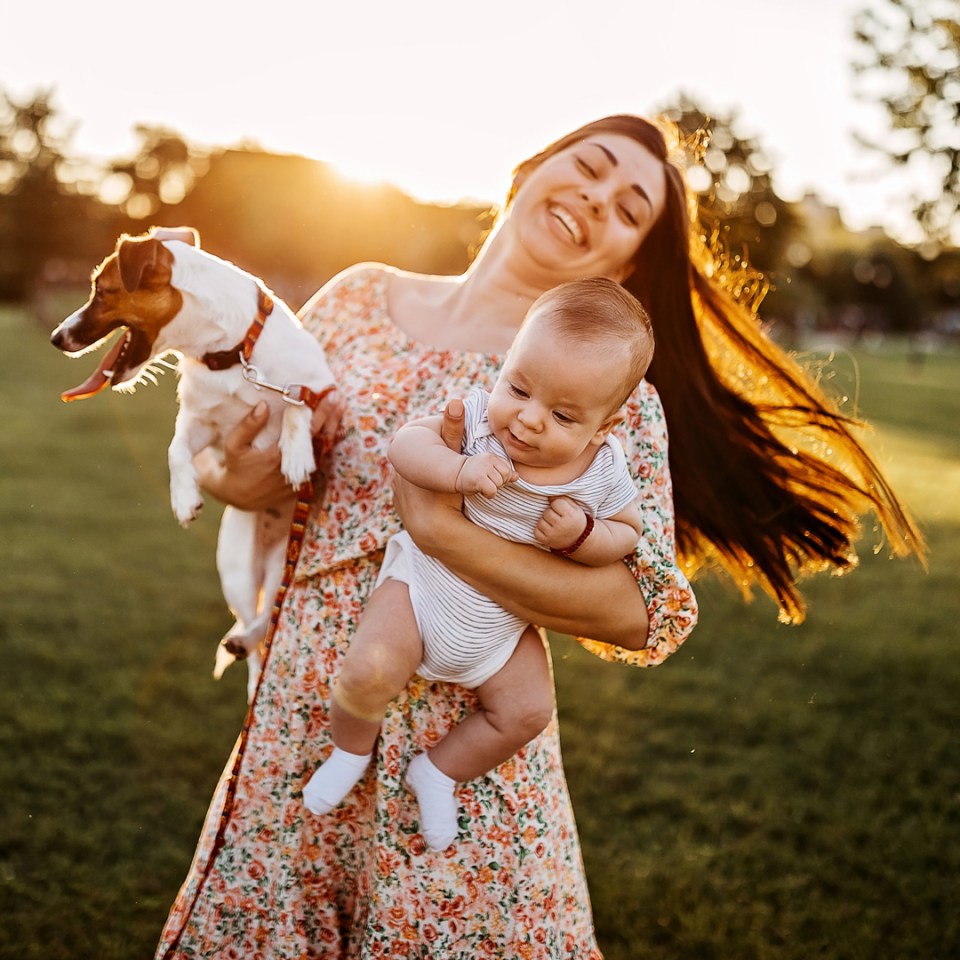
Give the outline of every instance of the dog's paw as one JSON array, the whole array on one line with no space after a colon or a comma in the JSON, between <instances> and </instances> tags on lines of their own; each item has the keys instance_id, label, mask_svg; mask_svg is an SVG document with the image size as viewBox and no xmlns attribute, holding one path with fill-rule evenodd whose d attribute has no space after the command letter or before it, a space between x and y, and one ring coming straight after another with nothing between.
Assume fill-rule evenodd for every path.
<instances>
[{"instance_id":1,"label":"dog's paw","mask_svg":"<svg viewBox=\"0 0 960 960\"><path fill-rule=\"evenodd\" d=\"M314 464L312 460L309 464L294 464L288 469L284 468L282 471L287 481L292 487L297 488L302 484L308 480L313 472Z\"/></svg>"},{"instance_id":2,"label":"dog's paw","mask_svg":"<svg viewBox=\"0 0 960 960\"><path fill-rule=\"evenodd\" d=\"M203 500L198 491L196 495L179 495L174 490L171 500L173 512L181 526L186 527L196 518L203 506Z\"/></svg>"}]
</instances>

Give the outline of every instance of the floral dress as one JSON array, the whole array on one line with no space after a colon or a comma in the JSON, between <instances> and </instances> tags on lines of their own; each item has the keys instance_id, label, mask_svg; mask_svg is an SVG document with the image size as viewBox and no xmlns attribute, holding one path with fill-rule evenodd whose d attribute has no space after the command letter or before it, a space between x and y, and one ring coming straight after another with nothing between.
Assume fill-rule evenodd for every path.
<instances>
[{"instance_id":1,"label":"floral dress","mask_svg":"<svg viewBox=\"0 0 960 960\"><path fill-rule=\"evenodd\" d=\"M598 960L597 948L575 824L562 768L556 717L542 734L494 772L458 787L461 832L456 842L442 852L429 851L419 830L416 801L402 784L407 760L436 744L478 706L474 694L462 687L415 678L389 708L371 769L338 809L315 817L302 806L301 788L332 748L328 727L329 688L376 579L384 546L401 525L392 509L386 443L408 419L437 412L447 398L462 396L473 386L492 387L501 358L434 348L412 340L393 324L387 312L388 268L361 264L336 277L304 309L303 324L323 342L345 402L343 434L334 451L325 489L307 524L296 576L284 602L256 697L213 799L190 871L174 904L157 949L157 958L241 958L245 960L372 960L376 958ZM676 563L665 427L657 393L644 382L628 403L627 422L620 435L638 480L646 527L631 566L647 603L651 627L646 649L631 651L590 641L580 641L599 657L647 666L659 663L677 649L696 623L696 602Z\"/></svg>"}]
</instances>

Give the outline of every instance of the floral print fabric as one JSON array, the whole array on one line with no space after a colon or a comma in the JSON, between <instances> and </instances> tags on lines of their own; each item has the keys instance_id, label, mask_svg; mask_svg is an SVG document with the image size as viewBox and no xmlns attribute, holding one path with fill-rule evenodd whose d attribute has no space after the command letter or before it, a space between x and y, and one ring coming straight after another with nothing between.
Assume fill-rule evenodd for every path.
<instances>
[{"instance_id":1,"label":"floral print fabric","mask_svg":"<svg viewBox=\"0 0 960 960\"><path fill-rule=\"evenodd\" d=\"M376 579L384 544L400 528L391 506L385 445L403 421L438 411L444 401L478 385L491 387L501 358L434 349L411 340L391 322L387 312L387 270L369 265L351 269L330 283L304 310L304 324L323 341L345 402L344 435L334 452L324 493L309 523L294 582L286 598L249 721L212 801L191 869L167 920L156 957L328 960L521 958L525 960L599 960L577 835L561 762L556 718L539 737L489 775L458 787L462 833L443 853L427 850L418 826L416 803L401 781L409 758L434 744L477 707L474 694L458 686L416 679L389 707L372 768L339 809L315 818L302 805L301 788L331 748L327 719L330 686ZM584 640L586 647L604 658L653 666L682 644L696 621L696 602L674 559L673 528L663 414L653 388L642 384L630 405L622 440L639 479L647 527L644 543L630 564L649 607L651 627L647 649L636 652Z\"/></svg>"}]
</instances>

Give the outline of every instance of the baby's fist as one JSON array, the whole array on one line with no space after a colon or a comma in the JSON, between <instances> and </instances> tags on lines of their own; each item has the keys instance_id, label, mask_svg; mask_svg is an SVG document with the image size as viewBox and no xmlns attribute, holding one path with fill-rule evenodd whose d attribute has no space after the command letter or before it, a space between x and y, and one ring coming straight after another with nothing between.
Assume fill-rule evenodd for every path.
<instances>
[{"instance_id":1,"label":"baby's fist","mask_svg":"<svg viewBox=\"0 0 960 960\"><path fill-rule=\"evenodd\" d=\"M481 494L489 499L493 498L501 487L517 478L516 472L508 461L493 454L486 453L466 457L456 481L456 491L466 495Z\"/></svg>"},{"instance_id":2,"label":"baby's fist","mask_svg":"<svg viewBox=\"0 0 960 960\"><path fill-rule=\"evenodd\" d=\"M553 499L536 526L534 533L536 541L552 550L563 550L576 542L586 527L587 522L586 515L582 507L569 497L560 497Z\"/></svg>"}]
</instances>

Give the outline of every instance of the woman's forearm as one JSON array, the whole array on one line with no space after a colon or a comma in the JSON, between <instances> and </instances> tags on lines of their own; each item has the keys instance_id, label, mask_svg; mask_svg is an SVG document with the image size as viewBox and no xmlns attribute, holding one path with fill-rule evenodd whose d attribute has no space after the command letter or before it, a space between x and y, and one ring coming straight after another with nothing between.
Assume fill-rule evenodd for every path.
<instances>
[{"instance_id":1,"label":"woman's forearm","mask_svg":"<svg viewBox=\"0 0 960 960\"><path fill-rule=\"evenodd\" d=\"M415 523L411 534L422 549L443 563L464 580L516 615L557 632L580 636L634 650L643 648L647 639L648 621L645 603L634 579L625 565L619 562L605 567L592 568L550 554L538 548L507 541L473 524L455 509L431 511L428 522Z\"/></svg>"}]
</instances>

